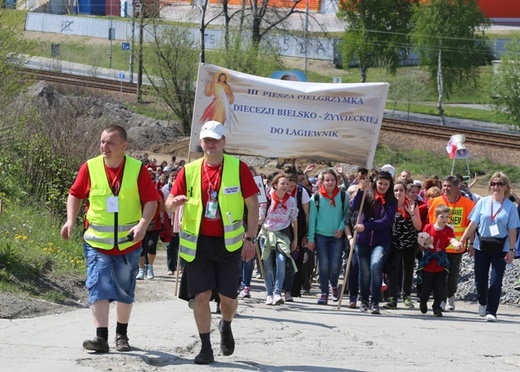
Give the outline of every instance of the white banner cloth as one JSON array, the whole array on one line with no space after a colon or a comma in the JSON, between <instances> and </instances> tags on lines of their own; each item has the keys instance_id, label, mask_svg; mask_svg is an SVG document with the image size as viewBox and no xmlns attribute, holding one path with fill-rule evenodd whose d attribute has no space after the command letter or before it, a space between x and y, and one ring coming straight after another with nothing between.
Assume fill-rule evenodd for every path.
<instances>
[{"instance_id":1,"label":"white banner cloth","mask_svg":"<svg viewBox=\"0 0 520 372\"><path fill-rule=\"evenodd\" d=\"M217 120L226 127L226 152L231 154L257 156L272 158L302 158L312 160L334 161L371 167L378 141L388 89L388 83L335 84L331 83L310 83L260 77L229 70L215 65L201 64L199 69L189 151L200 151L199 133L202 126L207 120Z\"/></svg>"}]
</instances>

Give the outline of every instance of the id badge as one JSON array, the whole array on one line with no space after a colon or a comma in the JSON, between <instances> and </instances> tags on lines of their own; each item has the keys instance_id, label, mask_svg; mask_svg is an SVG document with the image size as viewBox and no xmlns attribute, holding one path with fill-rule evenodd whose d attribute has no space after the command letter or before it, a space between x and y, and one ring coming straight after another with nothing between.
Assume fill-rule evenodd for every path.
<instances>
[{"instance_id":1,"label":"id badge","mask_svg":"<svg viewBox=\"0 0 520 372\"><path fill-rule=\"evenodd\" d=\"M106 204L108 213L117 213L119 212L118 203L118 197L116 196L109 196L111 197L107 197Z\"/></svg>"},{"instance_id":2,"label":"id badge","mask_svg":"<svg viewBox=\"0 0 520 372\"><path fill-rule=\"evenodd\" d=\"M497 224L494 224L489 227L490 234L491 236L495 236L499 235L499 229Z\"/></svg>"},{"instance_id":3,"label":"id badge","mask_svg":"<svg viewBox=\"0 0 520 372\"><path fill-rule=\"evenodd\" d=\"M205 213L205 217L211 219L217 219L218 203L216 200L209 200L206 205Z\"/></svg>"}]
</instances>

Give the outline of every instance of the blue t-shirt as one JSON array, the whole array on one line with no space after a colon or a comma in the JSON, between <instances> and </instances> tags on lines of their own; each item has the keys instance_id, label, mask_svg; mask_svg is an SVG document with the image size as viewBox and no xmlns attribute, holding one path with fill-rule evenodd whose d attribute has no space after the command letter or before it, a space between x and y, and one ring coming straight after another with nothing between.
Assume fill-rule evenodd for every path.
<instances>
[{"instance_id":1,"label":"blue t-shirt","mask_svg":"<svg viewBox=\"0 0 520 372\"><path fill-rule=\"evenodd\" d=\"M489 196L482 198L478 201L470 214L469 219L478 224L478 233L483 237L507 237L505 242L503 251L506 252L509 250L509 229L515 229L520 227L520 221L519 214L515 205L512 201L506 198L503 203L495 201ZM490 228L493 225L497 225L499 234L495 235L492 235ZM477 235L474 244L474 248L480 250L480 243ZM491 209L491 202L493 207Z\"/></svg>"}]
</instances>

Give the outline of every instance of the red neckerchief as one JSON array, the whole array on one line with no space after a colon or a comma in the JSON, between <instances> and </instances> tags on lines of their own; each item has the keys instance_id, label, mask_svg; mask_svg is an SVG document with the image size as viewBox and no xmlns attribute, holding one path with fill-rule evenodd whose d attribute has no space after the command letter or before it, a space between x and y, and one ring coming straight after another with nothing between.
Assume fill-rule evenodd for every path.
<instances>
[{"instance_id":1,"label":"red neckerchief","mask_svg":"<svg viewBox=\"0 0 520 372\"><path fill-rule=\"evenodd\" d=\"M334 199L335 197L339 192L340 191L338 187L335 187L334 191L332 196L329 196L328 192L326 190L324 185L321 185L319 191L320 195L324 197L325 198L330 199L330 205L334 206L335 208L335 203Z\"/></svg>"},{"instance_id":2,"label":"red neckerchief","mask_svg":"<svg viewBox=\"0 0 520 372\"><path fill-rule=\"evenodd\" d=\"M404 209L401 209L398 205L397 210L402 215L404 219L406 219L410 218L410 216L406 208L409 206L410 200L409 198L405 198L404 205Z\"/></svg>"},{"instance_id":3,"label":"red neckerchief","mask_svg":"<svg viewBox=\"0 0 520 372\"><path fill-rule=\"evenodd\" d=\"M384 204L385 206L386 202L384 195L380 194L381 193L376 192L374 197L376 202L379 201L380 201L383 206Z\"/></svg>"},{"instance_id":4,"label":"red neckerchief","mask_svg":"<svg viewBox=\"0 0 520 372\"><path fill-rule=\"evenodd\" d=\"M278 206L279 205L286 210L287 210L287 206L285 205L286 201L290 198L290 196L287 192L284 196L283 200L280 203L280 200L278 196L275 191L272 195L272 198L274 202L274 205L272 210L275 211Z\"/></svg>"}]
</instances>

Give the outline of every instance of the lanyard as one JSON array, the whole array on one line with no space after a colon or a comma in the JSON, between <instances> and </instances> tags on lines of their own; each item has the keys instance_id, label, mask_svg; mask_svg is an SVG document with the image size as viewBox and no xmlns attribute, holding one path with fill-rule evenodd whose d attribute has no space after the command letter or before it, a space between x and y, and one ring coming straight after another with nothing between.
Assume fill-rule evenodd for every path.
<instances>
[{"instance_id":1,"label":"lanyard","mask_svg":"<svg viewBox=\"0 0 520 372\"><path fill-rule=\"evenodd\" d=\"M108 181L109 179L110 188L115 196L119 195L120 187L120 179L122 179L122 174L123 174L126 157L125 158L120 166L115 171L111 168L108 168L105 164L105 171L107 178ZM115 177L111 180L110 181L110 176L114 176Z\"/></svg>"},{"instance_id":2,"label":"lanyard","mask_svg":"<svg viewBox=\"0 0 520 372\"><path fill-rule=\"evenodd\" d=\"M493 199L491 199L490 204L491 213L490 214L491 221L492 223L502 208L503 205L505 201L505 198L504 198L501 203L499 209L495 212L497 213L493 214Z\"/></svg>"},{"instance_id":3,"label":"lanyard","mask_svg":"<svg viewBox=\"0 0 520 372\"><path fill-rule=\"evenodd\" d=\"M208 166L206 162L204 162L204 173L207 179L209 187L208 188L208 195L210 200L215 200L217 195L217 188L221 187L220 186L220 176L222 168L222 164L221 162L218 169L216 172L215 183L213 183L210 177L209 173L211 169Z\"/></svg>"}]
</instances>

